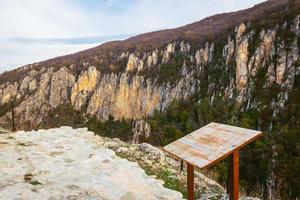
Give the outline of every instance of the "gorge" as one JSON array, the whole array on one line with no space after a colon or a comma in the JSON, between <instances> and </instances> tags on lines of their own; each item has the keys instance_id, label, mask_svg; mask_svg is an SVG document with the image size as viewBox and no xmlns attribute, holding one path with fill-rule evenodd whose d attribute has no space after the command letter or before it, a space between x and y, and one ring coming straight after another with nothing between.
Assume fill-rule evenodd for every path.
<instances>
[{"instance_id":1,"label":"gorge","mask_svg":"<svg viewBox=\"0 0 300 200\"><path fill-rule=\"evenodd\" d=\"M129 141L137 141L131 130L138 120L142 120L148 125L140 125L147 129L147 138L139 137L138 142L148 142L159 146L164 145L212 121L241 126L260 130L264 132L264 138L245 150L241 155L246 162L241 164L241 181L247 194L253 194L265 199L299 199L300 161L300 29L300 0L270 0L251 8L236 12L216 15L182 27L143 34L123 41L110 42L78 53L24 66L0 75L0 126L11 129L11 102L13 102L16 128L20 130L31 130L66 125L75 127L86 126L97 134L110 137L117 137ZM225 184L226 166L222 163L214 169L218 174L219 181Z\"/></svg>"}]
</instances>

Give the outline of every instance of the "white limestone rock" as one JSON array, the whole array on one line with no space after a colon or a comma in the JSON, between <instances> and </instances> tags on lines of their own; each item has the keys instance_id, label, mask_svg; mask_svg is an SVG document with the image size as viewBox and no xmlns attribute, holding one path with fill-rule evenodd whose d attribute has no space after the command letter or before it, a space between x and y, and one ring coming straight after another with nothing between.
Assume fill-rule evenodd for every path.
<instances>
[{"instance_id":1,"label":"white limestone rock","mask_svg":"<svg viewBox=\"0 0 300 200\"><path fill-rule=\"evenodd\" d=\"M14 134L1 134L0 170L0 199L20 199L24 200L41 199L108 199L112 200L129 199L143 200L146 199L163 199L178 200L183 198L181 193L169 189L163 188L163 181L147 176L137 163L130 162L115 155L114 151L107 149L98 142L98 138L85 129L73 129L70 127L62 127L54 129L25 132L18 132Z\"/></svg>"}]
</instances>

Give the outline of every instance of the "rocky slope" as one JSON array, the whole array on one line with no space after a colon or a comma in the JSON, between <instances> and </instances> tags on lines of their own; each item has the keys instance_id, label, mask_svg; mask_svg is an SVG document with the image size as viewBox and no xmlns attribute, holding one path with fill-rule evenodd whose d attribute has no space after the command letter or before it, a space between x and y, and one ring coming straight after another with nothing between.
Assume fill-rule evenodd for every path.
<instances>
[{"instance_id":1,"label":"rocky slope","mask_svg":"<svg viewBox=\"0 0 300 200\"><path fill-rule=\"evenodd\" d=\"M299 57L300 39L300 13L299 0L271 0L246 10L214 16L184 27L145 34L123 41L111 42L92 49L75 54L25 66L13 71L0 75L0 125L11 129L11 105L13 101L16 124L21 129L35 129L46 120L50 113L64 105L69 105L83 115L85 120L95 116L99 121L131 119L144 119L158 111L164 111L176 100L190 104L205 105L206 100L212 109L218 102L231 102L217 108L224 111L232 105L235 109L234 113L228 117L228 122L241 121L244 125L270 133L290 131L291 127L296 130L300 123L297 104L300 75L300 61ZM266 156L273 159L268 166L268 177L268 181L264 180L261 193L274 198L279 195L279 191L286 187L284 181L275 177L279 176L275 169L278 165L276 161L282 145L270 142L271 154ZM201 121L197 115L195 122L200 126L208 120L216 120L216 118L209 118ZM298 151L292 153L298 159ZM294 176L287 173L281 177ZM202 112L201 117L205 116L208 112ZM238 117L243 115L243 121ZM222 116L230 115L225 112Z\"/></svg>"}]
</instances>

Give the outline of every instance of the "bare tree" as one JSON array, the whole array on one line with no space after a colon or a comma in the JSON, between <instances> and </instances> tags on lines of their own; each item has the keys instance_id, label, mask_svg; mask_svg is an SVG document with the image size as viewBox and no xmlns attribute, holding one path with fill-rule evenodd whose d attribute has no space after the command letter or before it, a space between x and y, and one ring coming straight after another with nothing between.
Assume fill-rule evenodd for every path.
<instances>
[{"instance_id":1,"label":"bare tree","mask_svg":"<svg viewBox=\"0 0 300 200\"><path fill-rule=\"evenodd\" d=\"M15 107L14 103L15 105L14 101L15 103L14 98L12 101L11 99L10 105L11 103L11 108L12 122L12 131L16 131L15 120Z\"/></svg>"}]
</instances>

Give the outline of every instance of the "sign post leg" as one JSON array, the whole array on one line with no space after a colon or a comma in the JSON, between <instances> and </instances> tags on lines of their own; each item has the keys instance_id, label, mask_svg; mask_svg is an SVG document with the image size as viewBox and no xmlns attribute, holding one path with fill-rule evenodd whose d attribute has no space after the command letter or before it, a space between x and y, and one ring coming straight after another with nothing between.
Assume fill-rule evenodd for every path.
<instances>
[{"instance_id":1,"label":"sign post leg","mask_svg":"<svg viewBox=\"0 0 300 200\"><path fill-rule=\"evenodd\" d=\"M229 192L230 200L238 200L239 192L239 153L237 149L236 151L234 151L230 157L229 166L229 183L228 188L229 186Z\"/></svg>"},{"instance_id":2,"label":"sign post leg","mask_svg":"<svg viewBox=\"0 0 300 200\"><path fill-rule=\"evenodd\" d=\"M187 194L188 200L194 200L194 166L191 165L187 163Z\"/></svg>"}]
</instances>

